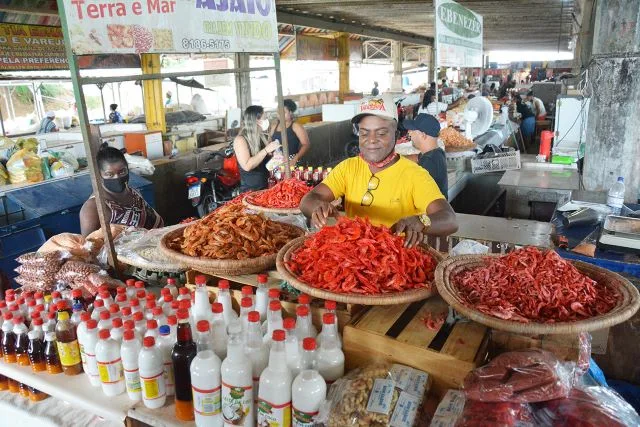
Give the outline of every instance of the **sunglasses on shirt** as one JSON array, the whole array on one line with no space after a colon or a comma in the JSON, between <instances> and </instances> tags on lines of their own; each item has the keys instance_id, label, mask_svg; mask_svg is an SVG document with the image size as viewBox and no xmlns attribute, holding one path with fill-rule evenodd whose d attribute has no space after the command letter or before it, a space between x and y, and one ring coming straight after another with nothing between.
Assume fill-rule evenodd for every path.
<instances>
[{"instance_id":1,"label":"sunglasses on shirt","mask_svg":"<svg viewBox=\"0 0 640 427\"><path fill-rule=\"evenodd\" d=\"M367 190L363 196L361 203L361 206L370 207L373 202L374 196L372 192L378 188L380 182L378 176L372 175L368 183Z\"/></svg>"}]
</instances>

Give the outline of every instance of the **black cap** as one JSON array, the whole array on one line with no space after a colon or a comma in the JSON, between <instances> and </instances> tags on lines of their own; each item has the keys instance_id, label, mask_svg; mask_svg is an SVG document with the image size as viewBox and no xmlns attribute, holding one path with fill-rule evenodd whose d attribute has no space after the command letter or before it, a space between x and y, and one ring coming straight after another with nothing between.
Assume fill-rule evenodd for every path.
<instances>
[{"instance_id":1,"label":"black cap","mask_svg":"<svg viewBox=\"0 0 640 427\"><path fill-rule=\"evenodd\" d=\"M418 130L430 136L434 137L438 137L440 130L440 124L437 119L433 116L425 113L421 113L413 120L404 120L401 125L407 130Z\"/></svg>"}]
</instances>

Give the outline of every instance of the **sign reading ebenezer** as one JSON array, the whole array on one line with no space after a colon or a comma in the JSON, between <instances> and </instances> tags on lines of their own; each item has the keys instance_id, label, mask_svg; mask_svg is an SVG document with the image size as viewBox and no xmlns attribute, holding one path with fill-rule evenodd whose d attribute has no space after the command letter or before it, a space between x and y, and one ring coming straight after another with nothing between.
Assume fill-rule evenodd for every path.
<instances>
[{"instance_id":1,"label":"sign reading ebenezer","mask_svg":"<svg viewBox=\"0 0 640 427\"><path fill-rule=\"evenodd\" d=\"M482 67L483 17L451 0L435 0L436 20L436 36L437 62L439 66L452 67Z\"/></svg>"}]
</instances>

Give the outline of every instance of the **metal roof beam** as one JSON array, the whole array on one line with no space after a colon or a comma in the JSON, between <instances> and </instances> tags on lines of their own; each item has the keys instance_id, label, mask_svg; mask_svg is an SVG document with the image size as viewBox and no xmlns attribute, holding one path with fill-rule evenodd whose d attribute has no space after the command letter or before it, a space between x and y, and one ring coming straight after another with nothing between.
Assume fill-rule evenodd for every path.
<instances>
[{"instance_id":1,"label":"metal roof beam","mask_svg":"<svg viewBox=\"0 0 640 427\"><path fill-rule=\"evenodd\" d=\"M310 16L293 14L277 10L277 22L295 25L325 29L338 32L346 32L374 38L399 41L414 44L432 46L434 41L432 37L421 36L409 33L397 32L387 29L368 27L370 26L337 22L334 20L322 19Z\"/></svg>"}]
</instances>

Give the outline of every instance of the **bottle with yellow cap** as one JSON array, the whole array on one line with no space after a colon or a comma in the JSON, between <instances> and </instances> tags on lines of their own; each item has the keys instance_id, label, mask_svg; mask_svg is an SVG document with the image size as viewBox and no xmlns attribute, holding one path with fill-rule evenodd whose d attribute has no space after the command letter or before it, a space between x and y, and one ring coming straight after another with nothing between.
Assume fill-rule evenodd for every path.
<instances>
[{"instance_id":1,"label":"bottle with yellow cap","mask_svg":"<svg viewBox=\"0 0 640 427\"><path fill-rule=\"evenodd\" d=\"M75 330L73 325L70 320L68 312L61 310L58 314L58 319L55 330L56 334L58 352L63 371L67 375L76 375L83 372L79 346Z\"/></svg>"}]
</instances>

